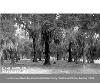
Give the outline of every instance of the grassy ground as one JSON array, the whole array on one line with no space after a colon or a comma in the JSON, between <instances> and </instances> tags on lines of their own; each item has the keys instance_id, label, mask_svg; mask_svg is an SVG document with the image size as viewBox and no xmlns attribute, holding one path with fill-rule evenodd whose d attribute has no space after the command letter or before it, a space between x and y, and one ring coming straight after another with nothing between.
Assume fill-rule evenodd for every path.
<instances>
[{"instance_id":1,"label":"grassy ground","mask_svg":"<svg viewBox=\"0 0 100 83\"><path fill-rule=\"evenodd\" d=\"M60 60L55 63L57 64L53 64L53 61L51 61L51 65L47 66L45 66L43 65L44 61L40 61L36 63L34 63L29 60L20 60L20 61L13 65L12 64L11 66L9 61L5 61L5 63L2 67L0 64L0 73L3 74L1 73L18 74L100 74L100 64L90 64L82 65L82 63L75 64L74 62L68 62Z\"/></svg>"}]
</instances>

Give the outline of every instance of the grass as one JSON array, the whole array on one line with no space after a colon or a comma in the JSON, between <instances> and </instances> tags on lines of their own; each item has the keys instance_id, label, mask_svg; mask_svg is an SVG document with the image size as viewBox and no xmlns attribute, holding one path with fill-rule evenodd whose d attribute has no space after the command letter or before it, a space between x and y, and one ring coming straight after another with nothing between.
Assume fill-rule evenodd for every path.
<instances>
[{"instance_id":1,"label":"grass","mask_svg":"<svg viewBox=\"0 0 100 83\"><path fill-rule=\"evenodd\" d=\"M20 60L20 61L13 65L11 65L10 66L9 61L5 61L5 64L4 65L0 67L1 73L3 72L4 73L17 74L15 73L20 74L24 74L22 73L26 74L24 73L29 74L100 74L100 64L87 64L84 66L83 67L82 63L75 64L74 62L70 62L62 61L63 60L56 61L56 64L53 64L53 61L51 61L51 65L45 66L43 65L44 61L34 62L34 63L29 60Z\"/></svg>"}]
</instances>

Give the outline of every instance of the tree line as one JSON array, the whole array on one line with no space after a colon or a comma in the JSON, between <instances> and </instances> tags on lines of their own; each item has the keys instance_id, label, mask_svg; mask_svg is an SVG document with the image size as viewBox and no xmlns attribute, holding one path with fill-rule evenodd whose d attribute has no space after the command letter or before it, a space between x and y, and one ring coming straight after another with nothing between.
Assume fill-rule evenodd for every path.
<instances>
[{"instance_id":1,"label":"tree line","mask_svg":"<svg viewBox=\"0 0 100 83\"><path fill-rule=\"evenodd\" d=\"M80 58L83 58L83 63L85 63L87 58L88 63L93 63L95 59L99 59L99 53L100 47L99 49L100 40L99 42L100 24L100 15L98 14L0 14L0 49L2 53L1 60L1 61L9 59L11 60L11 63L14 63L19 60L20 54L23 56L25 55L26 57L31 58L33 62L38 62L38 58L41 61L43 57L45 59L44 64L45 65L50 65L50 56L56 57L58 61L62 56L64 60L66 59L69 61L67 62L72 62L74 60L76 64ZM22 30L24 30L24 36L29 38L19 38L19 37L15 35L18 28L19 28ZM16 25L17 27L14 26Z\"/></svg>"}]
</instances>

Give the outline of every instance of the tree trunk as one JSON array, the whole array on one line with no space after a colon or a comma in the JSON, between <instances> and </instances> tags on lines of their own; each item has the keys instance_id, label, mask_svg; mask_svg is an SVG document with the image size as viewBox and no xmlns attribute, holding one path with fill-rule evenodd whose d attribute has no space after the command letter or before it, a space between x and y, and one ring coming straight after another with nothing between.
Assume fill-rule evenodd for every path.
<instances>
[{"instance_id":1,"label":"tree trunk","mask_svg":"<svg viewBox=\"0 0 100 83\"><path fill-rule=\"evenodd\" d=\"M18 58L19 58L17 53L16 56L16 62L18 62Z\"/></svg>"},{"instance_id":2,"label":"tree trunk","mask_svg":"<svg viewBox=\"0 0 100 83\"><path fill-rule=\"evenodd\" d=\"M16 62L18 62L18 58L16 58Z\"/></svg>"},{"instance_id":3,"label":"tree trunk","mask_svg":"<svg viewBox=\"0 0 100 83\"><path fill-rule=\"evenodd\" d=\"M14 59L11 59L11 64L15 64L15 63Z\"/></svg>"},{"instance_id":4,"label":"tree trunk","mask_svg":"<svg viewBox=\"0 0 100 83\"><path fill-rule=\"evenodd\" d=\"M83 58L83 64L85 64L85 53L84 51Z\"/></svg>"},{"instance_id":5,"label":"tree trunk","mask_svg":"<svg viewBox=\"0 0 100 83\"><path fill-rule=\"evenodd\" d=\"M91 57L90 62L90 63L94 63L93 57Z\"/></svg>"},{"instance_id":6,"label":"tree trunk","mask_svg":"<svg viewBox=\"0 0 100 83\"><path fill-rule=\"evenodd\" d=\"M38 55L39 61L42 61L42 50L40 50L38 51L39 57Z\"/></svg>"},{"instance_id":7,"label":"tree trunk","mask_svg":"<svg viewBox=\"0 0 100 83\"><path fill-rule=\"evenodd\" d=\"M83 62L83 66L85 63L85 54L86 56L85 50L85 46L84 41L82 46L82 50Z\"/></svg>"},{"instance_id":8,"label":"tree trunk","mask_svg":"<svg viewBox=\"0 0 100 83\"><path fill-rule=\"evenodd\" d=\"M14 55L12 53L11 58L11 64L15 64Z\"/></svg>"},{"instance_id":9,"label":"tree trunk","mask_svg":"<svg viewBox=\"0 0 100 83\"><path fill-rule=\"evenodd\" d=\"M90 63L94 63L94 60L91 60Z\"/></svg>"},{"instance_id":10,"label":"tree trunk","mask_svg":"<svg viewBox=\"0 0 100 83\"><path fill-rule=\"evenodd\" d=\"M3 56L1 56L1 65L3 65L4 61Z\"/></svg>"},{"instance_id":11,"label":"tree trunk","mask_svg":"<svg viewBox=\"0 0 100 83\"><path fill-rule=\"evenodd\" d=\"M11 47L10 49L10 53L9 51L10 55L11 64L15 64L15 62L14 57L15 59L14 55L14 51Z\"/></svg>"},{"instance_id":12,"label":"tree trunk","mask_svg":"<svg viewBox=\"0 0 100 83\"><path fill-rule=\"evenodd\" d=\"M90 63L90 61L88 57L87 59L87 63Z\"/></svg>"},{"instance_id":13,"label":"tree trunk","mask_svg":"<svg viewBox=\"0 0 100 83\"><path fill-rule=\"evenodd\" d=\"M68 62L72 62L72 58L71 49L71 43L70 41L69 48L69 53Z\"/></svg>"},{"instance_id":14,"label":"tree trunk","mask_svg":"<svg viewBox=\"0 0 100 83\"><path fill-rule=\"evenodd\" d=\"M18 54L16 50L15 52L15 57L17 63L18 61Z\"/></svg>"},{"instance_id":15,"label":"tree trunk","mask_svg":"<svg viewBox=\"0 0 100 83\"><path fill-rule=\"evenodd\" d=\"M22 60L24 58L24 54L22 54Z\"/></svg>"},{"instance_id":16,"label":"tree trunk","mask_svg":"<svg viewBox=\"0 0 100 83\"><path fill-rule=\"evenodd\" d=\"M77 55L76 53L75 61L76 65L78 63L77 60Z\"/></svg>"},{"instance_id":17,"label":"tree trunk","mask_svg":"<svg viewBox=\"0 0 100 83\"><path fill-rule=\"evenodd\" d=\"M45 60L44 65L50 65L50 61L49 48L49 42L48 37L45 42Z\"/></svg>"},{"instance_id":18,"label":"tree trunk","mask_svg":"<svg viewBox=\"0 0 100 83\"><path fill-rule=\"evenodd\" d=\"M39 53L38 51L39 55L38 59L39 57L39 61L42 61L41 57L42 59L42 53L39 49Z\"/></svg>"},{"instance_id":19,"label":"tree trunk","mask_svg":"<svg viewBox=\"0 0 100 83\"><path fill-rule=\"evenodd\" d=\"M35 47L36 49L35 44L35 38L33 38L33 47L34 53L33 62L38 62L37 59L36 54L36 50Z\"/></svg>"},{"instance_id":20,"label":"tree trunk","mask_svg":"<svg viewBox=\"0 0 100 83\"><path fill-rule=\"evenodd\" d=\"M59 60L59 55L57 51L57 60Z\"/></svg>"},{"instance_id":21,"label":"tree trunk","mask_svg":"<svg viewBox=\"0 0 100 83\"><path fill-rule=\"evenodd\" d=\"M64 62L66 60L64 56L63 58Z\"/></svg>"},{"instance_id":22,"label":"tree trunk","mask_svg":"<svg viewBox=\"0 0 100 83\"><path fill-rule=\"evenodd\" d=\"M4 56L4 60L7 60L7 49L5 49L4 51L3 49Z\"/></svg>"}]
</instances>

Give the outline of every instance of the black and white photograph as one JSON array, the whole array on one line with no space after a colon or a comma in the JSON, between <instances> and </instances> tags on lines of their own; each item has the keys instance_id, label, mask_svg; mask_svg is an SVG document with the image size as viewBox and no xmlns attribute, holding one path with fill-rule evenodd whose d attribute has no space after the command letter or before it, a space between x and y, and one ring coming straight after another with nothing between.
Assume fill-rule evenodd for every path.
<instances>
[{"instance_id":1,"label":"black and white photograph","mask_svg":"<svg viewBox=\"0 0 100 83\"><path fill-rule=\"evenodd\" d=\"M81 13L82 12L77 13L73 13L73 11L69 13L65 12L56 12L52 13L52 12L48 13L42 12L43 13L31 12L15 12L17 13L1 12L0 15L0 79L7 79L11 80L16 79L33 79L31 80L38 79L46 79L65 80L71 79L80 80L82 79L87 80L93 80L98 78L99 80L99 76L95 77L96 75L100 75L100 13L91 12Z\"/></svg>"}]
</instances>

